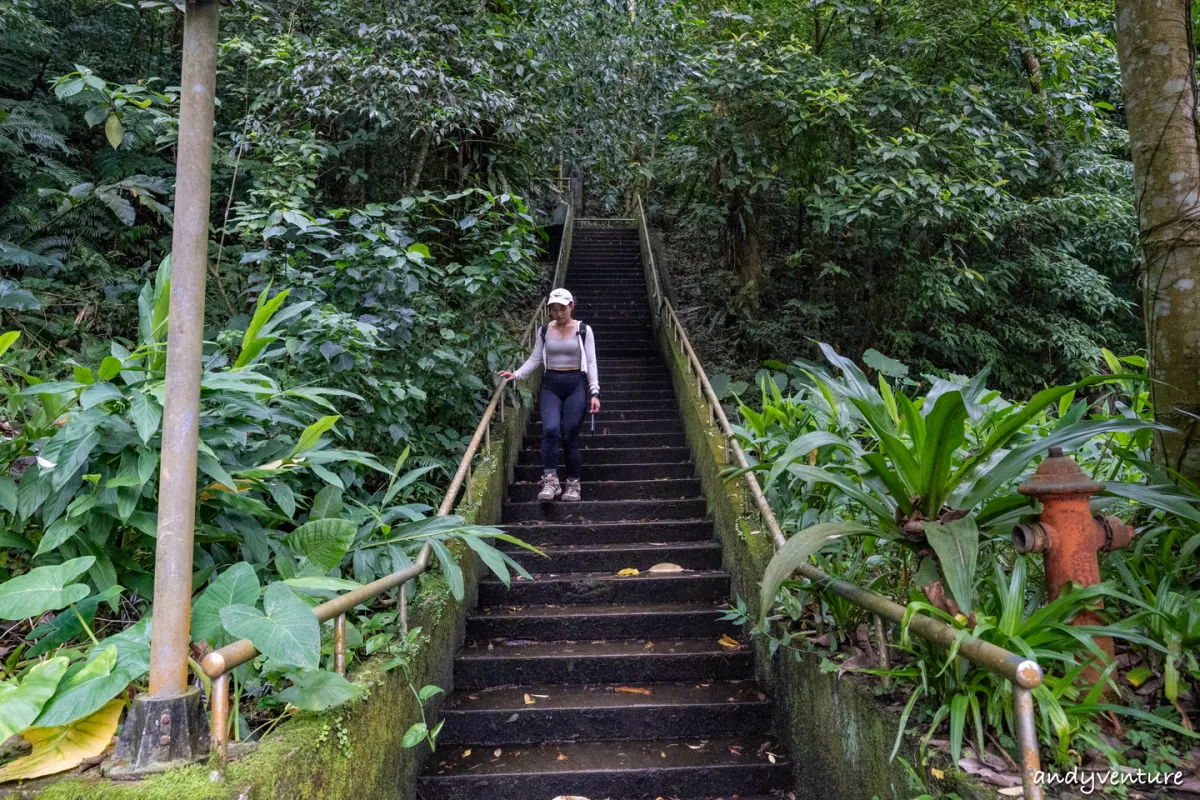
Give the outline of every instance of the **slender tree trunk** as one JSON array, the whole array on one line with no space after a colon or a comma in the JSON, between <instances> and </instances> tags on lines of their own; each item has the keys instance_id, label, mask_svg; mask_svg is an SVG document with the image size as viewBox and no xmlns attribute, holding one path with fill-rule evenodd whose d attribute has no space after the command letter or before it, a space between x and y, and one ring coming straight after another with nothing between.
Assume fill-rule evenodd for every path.
<instances>
[{"instance_id":1,"label":"slender tree trunk","mask_svg":"<svg viewBox=\"0 0 1200 800\"><path fill-rule=\"evenodd\" d=\"M1058 184L1062 170L1062 163L1057 132L1057 120L1046 91L1042 83L1042 74L1039 60L1026 44L1021 43L1021 64L1038 107L1043 137L1043 144L1047 152L1046 162L1043 166L1048 170L1052 184Z\"/></svg>"},{"instance_id":2,"label":"slender tree trunk","mask_svg":"<svg viewBox=\"0 0 1200 800\"><path fill-rule=\"evenodd\" d=\"M1144 308L1153 397L1157 418L1180 432L1157 436L1155 459L1194 481L1200 479L1200 432L1196 429L1200 411L1200 288L1196 284L1200 276L1200 135L1197 124L1197 86L1190 0L1117 0L1117 37L1135 178L1135 197L1144 256Z\"/></svg>"},{"instance_id":3,"label":"slender tree trunk","mask_svg":"<svg viewBox=\"0 0 1200 800\"><path fill-rule=\"evenodd\" d=\"M420 148L417 159L405 188L405 194L410 196L415 193L420 181L425 163L428 155L433 134L432 128L426 128L423 135Z\"/></svg>"},{"instance_id":4,"label":"slender tree trunk","mask_svg":"<svg viewBox=\"0 0 1200 800\"><path fill-rule=\"evenodd\" d=\"M746 200L741 191L735 191L728 204L727 229L726 233L729 249L729 261L734 271L739 289L752 282L757 282L762 276L761 244L758 220L755 211Z\"/></svg>"}]
</instances>

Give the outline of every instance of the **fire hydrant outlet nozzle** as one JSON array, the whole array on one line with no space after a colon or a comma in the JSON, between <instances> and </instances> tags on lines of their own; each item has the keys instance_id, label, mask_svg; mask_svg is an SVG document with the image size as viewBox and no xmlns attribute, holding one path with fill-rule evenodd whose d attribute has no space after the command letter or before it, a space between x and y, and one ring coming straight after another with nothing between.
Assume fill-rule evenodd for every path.
<instances>
[{"instance_id":1,"label":"fire hydrant outlet nozzle","mask_svg":"<svg viewBox=\"0 0 1200 800\"><path fill-rule=\"evenodd\" d=\"M1052 531L1048 531L1045 525L1039 522L1027 524L1020 524L1015 526L1012 533L1012 542L1015 549L1021 553L1045 553L1049 551L1051 541L1054 537Z\"/></svg>"}]
</instances>

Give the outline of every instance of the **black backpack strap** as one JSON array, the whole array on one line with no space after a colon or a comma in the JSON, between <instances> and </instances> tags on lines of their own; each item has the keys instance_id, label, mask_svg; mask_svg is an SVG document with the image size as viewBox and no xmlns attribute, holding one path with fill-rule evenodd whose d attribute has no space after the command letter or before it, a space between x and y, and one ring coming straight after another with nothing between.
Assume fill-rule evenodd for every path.
<instances>
[{"instance_id":1,"label":"black backpack strap","mask_svg":"<svg viewBox=\"0 0 1200 800\"><path fill-rule=\"evenodd\" d=\"M540 331L540 337L543 342L545 342L548 329L548 323L541 326Z\"/></svg>"},{"instance_id":2,"label":"black backpack strap","mask_svg":"<svg viewBox=\"0 0 1200 800\"><path fill-rule=\"evenodd\" d=\"M581 344L586 345L587 332L588 330L587 325L583 322L579 320L578 327L578 334L581 338Z\"/></svg>"}]
</instances>

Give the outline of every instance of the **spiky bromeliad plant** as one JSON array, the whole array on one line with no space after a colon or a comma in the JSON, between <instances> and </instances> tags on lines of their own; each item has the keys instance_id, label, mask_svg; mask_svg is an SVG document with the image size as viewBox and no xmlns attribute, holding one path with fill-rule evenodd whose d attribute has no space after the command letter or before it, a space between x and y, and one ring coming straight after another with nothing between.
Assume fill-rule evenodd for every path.
<instances>
[{"instance_id":1,"label":"spiky bromeliad plant","mask_svg":"<svg viewBox=\"0 0 1200 800\"><path fill-rule=\"evenodd\" d=\"M825 404L828 418L840 419L848 412L856 425L849 435L823 430L808 431L791 442L779 458L751 468L768 471L768 489L786 472L809 487L826 486L862 509L864 520L821 523L794 534L769 564L762 586L761 611L765 617L783 580L831 538L865 534L900 541L923 555L933 555L950 596L941 598L942 587L931 587L941 608L970 615L980 531L1015 520L1027 506L1027 500L1006 490L1050 447L1073 448L1101 435L1148 432L1155 424L1132 416L1086 416L1090 404L1073 400L1079 390L1118 378L1098 375L1065 386L1046 388L1024 403L1008 403L986 388L987 369L961 384L937 378L924 395L914 398L893 389L882 374L873 384L858 366L825 344L819 345L827 360L841 372L837 377L816 364L805 364L802 371L811 384L809 403ZM808 463L814 449L825 453L824 464ZM938 582L931 568L919 572L930 586Z\"/></svg>"}]
</instances>

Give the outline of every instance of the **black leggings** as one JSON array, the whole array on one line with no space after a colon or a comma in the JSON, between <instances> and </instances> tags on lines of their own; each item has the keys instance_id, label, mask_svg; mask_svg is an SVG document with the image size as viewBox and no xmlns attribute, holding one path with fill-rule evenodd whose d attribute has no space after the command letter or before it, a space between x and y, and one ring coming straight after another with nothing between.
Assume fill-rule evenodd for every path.
<instances>
[{"instance_id":1,"label":"black leggings","mask_svg":"<svg viewBox=\"0 0 1200 800\"><path fill-rule=\"evenodd\" d=\"M540 396L540 412L543 425L543 437L541 449L543 472L557 472L558 457L560 440L564 443L566 452L566 479L579 480L581 475L582 457L579 443L586 403L586 386L584 373L578 370L572 371L545 370L542 381Z\"/></svg>"}]
</instances>

